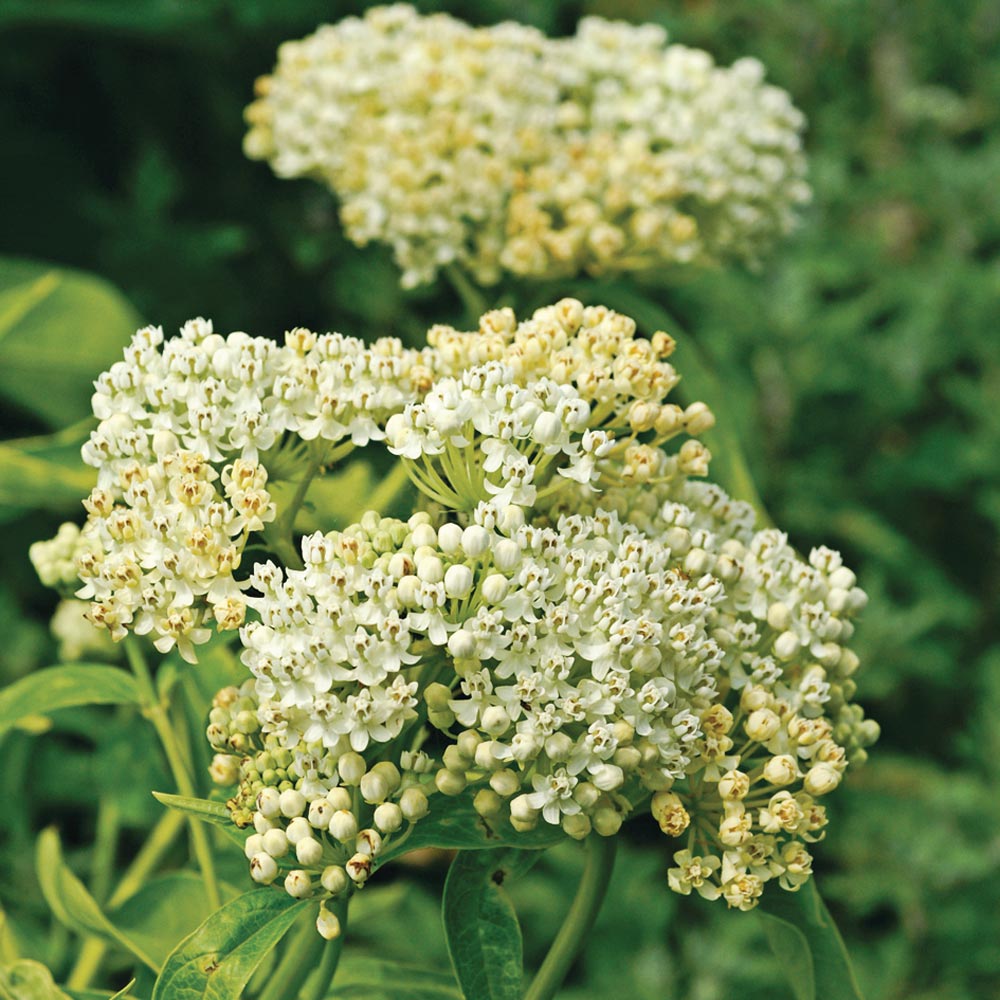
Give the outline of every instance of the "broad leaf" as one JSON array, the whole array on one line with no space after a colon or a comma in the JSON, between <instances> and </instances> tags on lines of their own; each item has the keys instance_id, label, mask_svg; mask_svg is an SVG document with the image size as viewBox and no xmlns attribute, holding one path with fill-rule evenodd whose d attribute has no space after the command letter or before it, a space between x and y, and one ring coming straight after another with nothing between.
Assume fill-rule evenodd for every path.
<instances>
[{"instance_id":1,"label":"broad leaf","mask_svg":"<svg viewBox=\"0 0 1000 1000\"><path fill-rule=\"evenodd\" d=\"M796 892L774 891L764 894L758 911L769 941L795 994L796 1000L864 1000L842 938L812 878Z\"/></svg>"},{"instance_id":2,"label":"broad leaf","mask_svg":"<svg viewBox=\"0 0 1000 1000\"><path fill-rule=\"evenodd\" d=\"M82 883L64 862L58 833L53 827L41 832L38 839L36 855L37 874L44 898L58 920L72 930L85 935L94 935L118 945L131 953L154 971L158 971L159 965L143 948L112 924Z\"/></svg>"},{"instance_id":3,"label":"broad leaf","mask_svg":"<svg viewBox=\"0 0 1000 1000\"><path fill-rule=\"evenodd\" d=\"M452 798L442 796L437 800L431 813L414 826L411 833L402 842L390 840L378 858L378 867L403 854L419 848L474 850L509 847L531 850L545 849L568 839L560 827L541 822L535 830L519 833L505 822L490 826L474 809L469 794Z\"/></svg>"},{"instance_id":4,"label":"broad leaf","mask_svg":"<svg viewBox=\"0 0 1000 1000\"><path fill-rule=\"evenodd\" d=\"M332 992L328 994L330 1000L419 1000L463 1000L463 996L452 975L402 962L382 960L369 955L346 956L342 959L337 971Z\"/></svg>"},{"instance_id":5,"label":"broad leaf","mask_svg":"<svg viewBox=\"0 0 1000 1000\"><path fill-rule=\"evenodd\" d=\"M48 968L37 962L29 960L20 960L10 965L0 966L0 1000L70 1000L67 994L56 985Z\"/></svg>"},{"instance_id":6,"label":"broad leaf","mask_svg":"<svg viewBox=\"0 0 1000 1000\"><path fill-rule=\"evenodd\" d=\"M63 708L94 704L137 704L139 700L134 678L123 670L99 664L73 664L46 668L24 677L0 691L0 735L24 718L48 713Z\"/></svg>"},{"instance_id":7,"label":"broad leaf","mask_svg":"<svg viewBox=\"0 0 1000 1000\"><path fill-rule=\"evenodd\" d=\"M519 1000L523 975L521 932L515 911L502 885L507 873L505 865L508 855L516 855L520 852L502 849L487 851L460 851L453 861L446 880L442 903L442 912L447 944L452 964L466 1000Z\"/></svg>"},{"instance_id":8,"label":"broad leaf","mask_svg":"<svg viewBox=\"0 0 1000 1000\"><path fill-rule=\"evenodd\" d=\"M117 909L109 913L110 919L161 966L176 943L190 935L210 914L204 882L200 876L191 872L175 872L159 877L145 885Z\"/></svg>"},{"instance_id":9,"label":"broad leaf","mask_svg":"<svg viewBox=\"0 0 1000 1000\"><path fill-rule=\"evenodd\" d=\"M305 908L314 904L307 900L296 900L279 889L259 888L246 893L227 903L213 914L192 934L178 945L168 957L154 987L152 1000L238 1000L255 970L288 930Z\"/></svg>"},{"instance_id":10,"label":"broad leaf","mask_svg":"<svg viewBox=\"0 0 1000 1000\"><path fill-rule=\"evenodd\" d=\"M93 378L119 358L139 323L138 315L116 289L92 276L31 261L0 259L0 394L56 427L85 417L89 412Z\"/></svg>"}]
</instances>

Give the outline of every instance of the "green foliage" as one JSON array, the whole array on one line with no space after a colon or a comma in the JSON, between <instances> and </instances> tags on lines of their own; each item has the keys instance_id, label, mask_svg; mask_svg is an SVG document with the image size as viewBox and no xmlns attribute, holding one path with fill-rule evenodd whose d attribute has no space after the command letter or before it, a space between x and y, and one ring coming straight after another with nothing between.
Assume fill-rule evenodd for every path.
<instances>
[{"instance_id":1,"label":"green foliage","mask_svg":"<svg viewBox=\"0 0 1000 1000\"><path fill-rule=\"evenodd\" d=\"M442 898L442 916L452 965L466 1000L517 1000L521 995L522 965L522 941L517 916L503 886L512 864L517 865L517 851L490 850L474 852L459 851L451 865Z\"/></svg>"},{"instance_id":2,"label":"green foliage","mask_svg":"<svg viewBox=\"0 0 1000 1000\"><path fill-rule=\"evenodd\" d=\"M306 901L297 901L276 889L272 891L250 891L232 900L214 913L199 927L176 947L167 958L152 995L153 1000L201 999L206 1000L238 1000L254 972L303 911L310 904Z\"/></svg>"},{"instance_id":3,"label":"green foliage","mask_svg":"<svg viewBox=\"0 0 1000 1000\"><path fill-rule=\"evenodd\" d=\"M50 971L38 962L23 960L10 965L0 967L0 1000L69 1000L66 993L59 989L53 980Z\"/></svg>"},{"instance_id":4,"label":"green foliage","mask_svg":"<svg viewBox=\"0 0 1000 1000\"><path fill-rule=\"evenodd\" d=\"M864 1000L841 937L817 889L815 879L811 879L795 893L771 893L763 900L758 911L770 943L795 994L796 1000Z\"/></svg>"},{"instance_id":5,"label":"green foliage","mask_svg":"<svg viewBox=\"0 0 1000 1000\"><path fill-rule=\"evenodd\" d=\"M463 995L449 975L406 963L385 961L371 956L353 959L346 955L338 970L331 996L337 1000L463 1000Z\"/></svg>"},{"instance_id":6,"label":"green foliage","mask_svg":"<svg viewBox=\"0 0 1000 1000\"><path fill-rule=\"evenodd\" d=\"M137 704L139 699L134 679L122 670L104 665L81 663L47 668L23 678L0 691L0 736L11 727L31 716L41 716L62 708L95 704Z\"/></svg>"}]
</instances>

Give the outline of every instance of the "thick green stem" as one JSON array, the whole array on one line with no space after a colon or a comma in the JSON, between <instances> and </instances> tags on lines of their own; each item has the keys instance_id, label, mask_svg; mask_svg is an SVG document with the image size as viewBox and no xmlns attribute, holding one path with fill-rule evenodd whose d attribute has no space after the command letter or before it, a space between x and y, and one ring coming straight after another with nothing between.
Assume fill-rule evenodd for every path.
<instances>
[{"instance_id":1,"label":"thick green stem","mask_svg":"<svg viewBox=\"0 0 1000 1000\"><path fill-rule=\"evenodd\" d=\"M107 901L106 909L113 910L138 891L172 845L185 821L184 815L174 810L163 814ZM68 988L76 990L86 989L96 974L108 949L107 942L97 938L90 938L85 941L66 983Z\"/></svg>"},{"instance_id":2,"label":"thick green stem","mask_svg":"<svg viewBox=\"0 0 1000 1000\"><path fill-rule=\"evenodd\" d=\"M172 727L164 705L156 693L150 672L136 640L131 638L126 641L126 654L138 684L143 714L152 722L163 748L180 795L196 798L197 794L187 763L185 754ZM193 847L204 882L209 904L212 910L221 908L221 898L216 877L214 861L205 829L197 818L190 817L190 827Z\"/></svg>"},{"instance_id":3,"label":"thick green stem","mask_svg":"<svg viewBox=\"0 0 1000 1000\"><path fill-rule=\"evenodd\" d=\"M584 869L576 895L564 921L546 957L523 1000L549 1000L556 994L593 925L606 893L613 868L616 846L615 837L605 838L593 833L587 838Z\"/></svg>"},{"instance_id":4,"label":"thick green stem","mask_svg":"<svg viewBox=\"0 0 1000 1000\"><path fill-rule=\"evenodd\" d=\"M336 913L341 924L341 934L332 941L326 941L318 932L312 915L303 919L257 1000L293 1000L301 996L303 1000L318 1000L326 994L336 969L342 948L347 916L347 897L342 898L330 901L329 908Z\"/></svg>"}]
</instances>

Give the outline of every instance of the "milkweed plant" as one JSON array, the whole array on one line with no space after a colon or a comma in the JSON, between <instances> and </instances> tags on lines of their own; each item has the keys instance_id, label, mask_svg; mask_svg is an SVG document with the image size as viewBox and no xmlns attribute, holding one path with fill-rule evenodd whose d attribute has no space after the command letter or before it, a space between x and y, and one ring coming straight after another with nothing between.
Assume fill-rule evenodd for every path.
<instances>
[{"instance_id":1,"label":"milkweed plant","mask_svg":"<svg viewBox=\"0 0 1000 1000\"><path fill-rule=\"evenodd\" d=\"M293 328L280 339L216 331L209 319L191 319L175 337L147 325L94 384L94 427L81 452L97 483L83 502L85 516L30 549L39 577L63 596L52 627L68 658L122 644L145 712L161 739L177 787L156 790L167 809L190 820L194 859L216 911L159 966L152 997L332 997L352 899L418 847L454 853L442 903L454 978L434 997L554 997L602 902L619 840L642 827L662 859L662 879L647 892L695 894L739 918L760 905L793 925L798 940L837 935L811 882L813 859L827 830L827 801L879 735L854 699L859 660L850 644L867 596L837 552L822 546L801 553L729 472L740 462L733 428L716 427L718 388L692 340L647 300L634 280L698 267L755 266L791 228L808 197L800 113L751 58L721 68L707 53L667 42L663 29L585 18L573 37L554 39L510 22L483 29L401 5L371 10L284 45L247 111L246 153L284 178L311 178L329 188L350 241L388 245L406 288L446 279L461 298L467 321L432 325L423 343ZM500 882L546 848L578 840L586 857L579 891L545 961L524 992L516 918ZM203 733L212 754L209 776L194 771L197 754L172 721L154 663L167 656L195 675L220 650L233 652L234 676L214 697ZM375 493L347 498L351 516L325 518L317 493L361 462L379 471ZM224 842L245 860L241 894L222 893L216 871ZM795 895L813 908L799 926L783 902Z\"/></svg>"}]
</instances>

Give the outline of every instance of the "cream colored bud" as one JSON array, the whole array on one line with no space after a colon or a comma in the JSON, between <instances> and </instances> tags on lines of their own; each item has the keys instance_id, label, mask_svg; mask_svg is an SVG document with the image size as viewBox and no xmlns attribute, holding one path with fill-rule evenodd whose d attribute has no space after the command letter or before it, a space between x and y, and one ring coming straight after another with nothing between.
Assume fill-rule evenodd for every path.
<instances>
[{"instance_id":1,"label":"cream colored bud","mask_svg":"<svg viewBox=\"0 0 1000 1000\"><path fill-rule=\"evenodd\" d=\"M490 788L483 788L478 791L474 797L473 804L475 811L481 816L488 818L492 818L496 816L501 812L503 805L503 801L497 793Z\"/></svg>"},{"instance_id":2,"label":"cream colored bud","mask_svg":"<svg viewBox=\"0 0 1000 1000\"><path fill-rule=\"evenodd\" d=\"M310 868L317 866L321 862L323 854L323 846L318 840L312 837L304 837L298 841L295 847L297 860L305 867Z\"/></svg>"},{"instance_id":3,"label":"cream colored bud","mask_svg":"<svg viewBox=\"0 0 1000 1000\"><path fill-rule=\"evenodd\" d=\"M392 761L380 761L373 766L370 773L378 774L387 784L390 794L394 793L399 787L401 783L401 775L398 767Z\"/></svg>"},{"instance_id":4,"label":"cream colored bud","mask_svg":"<svg viewBox=\"0 0 1000 1000\"><path fill-rule=\"evenodd\" d=\"M343 867L337 866L329 866L324 869L320 879L322 887L328 892L335 896L343 892L348 887L348 877Z\"/></svg>"},{"instance_id":5,"label":"cream colored bud","mask_svg":"<svg viewBox=\"0 0 1000 1000\"><path fill-rule=\"evenodd\" d=\"M296 789L287 789L281 793L279 802L281 814L288 818L293 818L301 816L305 812L307 800L304 795Z\"/></svg>"},{"instance_id":6,"label":"cream colored bud","mask_svg":"<svg viewBox=\"0 0 1000 1000\"><path fill-rule=\"evenodd\" d=\"M521 550L516 541L508 538L499 540L494 548L494 564L502 571L510 571L517 566L521 558Z\"/></svg>"},{"instance_id":7,"label":"cream colored bud","mask_svg":"<svg viewBox=\"0 0 1000 1000\"><path fill-rule=\"evenodd\" d=\"M751 713L744 726L748 738L756 742L762 743L772 738L779 730L781 723L777 714L769 708L761 708Z\"/></svg>"},{"instance_id":8,"label":"cream colored bud","mask_svg":"<svg viewBox=\"0 0 1000 1000\"><path fill-rule=\"evenodd\" d=\"M468 557L474 559L480 557L488 550L490 543L490 534L480 525L470 525L463 530L461 541L462 549Z\"/></svg>"},{"instance_id":9,"label":"cream colored bud","mask_svg":"<svg viewBox=\"0 0 1000 1000\"><path fill-rule=\"evenodd\" d=\"M749 776L743 772L736 770L730 770L723 775L718 784L718 791L721 798L725 801L731 801L742 800L748 794L750 786Z\"/></svg>"},{"instance_id":10,"label":"cream colored bud","mask_svg":"<svg viewBox=\"0 0 1000 1000\"><path fill-rule=\"evenodd\" d=\"M313 829L306 818L302 817L296 817L288 823L285 831L290 844L295 845L299 840L313 835Z\"/></svg>"},{"instance_id":11,"label":"cream colored bud","mask_svg":"<svg viewBox=\"0 0 1000 1000\"><path fill-rule=\"evenodd\" d=\"M357 836L355 842L355 849L358 854L365 854L373 857L377 855L381 849L382 845L382 839L377 830L369 828L360 831Z\"/></svg>"},{"instance_id":12,"label":"cream colored bud","mask_svg":"<svg viewBox=\"0 0 1000 1000\"><path fill-rule=\"evenodd\" d=\"M676 793L668 791L659 791L653 795L651 802L651 812L663 832L669 836L675 837L679 836L686 830L690 823L690 816Z\"/></svg>"},{"instance_id":13,"label":"cream colored bud","mask_svg":"<svg viewBox=\"0 0 1000 1000\"><path fill-rule=\"evenodd\" d=\"M827 794L835 789L840 783L842 777L839 771L829 763L817 763L807 772L804 779L804 787L809 794L818 796Z\"/></svg>"},{"instance_id":14,"label":"cream colored bud","mask_svg":"<svg viewBox=\"0 0 1000 1000\"><path fill-rule=\"evenodd\" d=\"M787 753L770 758L763 767L763 776L766 781L775 786L784 786L793 783L801 774L796 759Z\"/></svg>"},{"instance_id":15,"label":"cream colored bud","mask_svg":"<svg viewBox=\"0 0 1000 1000\"><path fill-rule=\"evenodd\" d=\"M642 756L640 751L635 747L621 747L614 753L613 762L625 772L631 772L635 770L640 766Z\"/></svg>"},{"instance_id":16,"label":"cream colored bud","mask_svg":"<svg viewBox=\"0 0 1000 1000\"><path fill-rule=\"evenodd\" d=\"M490 777L489 782L491 788L499 795L505 798L509 798L517 793L521 786L520 779L516 772L508 769L496 770Z\"/></svg>"},{"instance_id":17,"label":"cream colored bud","mask_svg":"<svg viewBox=\"0 0 1000 1000\"><path fill-rule=\"evenodd\" d=\"M331 818L329 825L329 832L335 839L343 843L353 839L357 835L358 825L357 817L351 812L347 810L338 810Z\"/></svg>"},{"instance_id":18,"label":"cream colored bud","mask_svg":"<svg viewBox=\"0 0 1000 1000\"><path fill-rule=\"evenodd\" d=\"M792 615L790 610L787 605L781 602L774 602L768 607L767 616L768 625L772 628L780 632L784 632L788 627L792 620Z\"/></svg>"},{"instance_id":19,"label":"cream colored bud","mask_svg":"<svg viewBox=\"0 0 1000 1000\"><path fill-rule=\"evenodd\" d=\"M334 810L347 810L351 809L353 803L352 796L348 789L340 785L329 790L326 796L326 800Z\"/></svg>"},{"instance_id":20,"label":"cream colored bud","mask_svg":"<svg viewBox=\"0 0 1000 1000\"><path fill-rule=\"evenodd\" d=\"M337 764L340 777L344 784L350 786L355 786L359 784L362 777L367 771L366 763L361 755L355 752L347 752L340 757Z\"/></svg>"},{"instance_id":21,"label":"cream colored bud","mask_svg":"<svg viewBox=\"0 0 1000 1000\"><path fill-rule=\"evenodd\" d=\"M461 549L462 545L463 529L457 524L449 522L441 526L438 530L437 537L438 545L443 552L449 555L456 553Z\"/></svg>"},{"instance_id":22,"label":"cream colored bud","mask_svg":"<svg viewBox=\"0 0 1000 1000\"><path fill-rule=\"evenodd\" d=\"M307 815L307 819L310 825L315 829L324 829L328 828L329 821L335 809L325 797L324 799L315 799L310 803Z\"/></svg>"},{"instance_id":23,"label":"cream colored bud","mask_svg":"<svg viewBox=\"0 0 1000 1000\"><path fill-rule=\"evenodd\" d=\"M573 791L573 799L578 802L584 810L589 810L593 808L600 799L602 794L591 781L579 781Z\"/></svg>"},{"instance_id":24,"label":"cream colored bud","mask_svg":"<svg viewBox=\"0 0 1000 1000\"><path fill-rule=\"evenodd\" d=\"M312 892L311 881L308 874L302 870L292 870L286 876L284 883L285 891L294 898L302 899L311 896Z\"/></svg>"},{"instance_id":25,"label":"cream colored bud","mask_svg":"<svg viewBox=\"0 0 1000 1000\"><path fill-rule=\"evenodd\" d=\"M600 836L607 837L616 835L622 824L622 815L612 807L601 807L594 812L592 820L593 828Z\"/></svg>"},{"instance_id":26,"label":"cream colored bud","mask_svg":"<svg viewBox=\"0 0 1000 1000\"><path fill-rule=\"evenodd\" d=\"M740 703L742 710L749 713L752 713L760 709L768 708L772 703L773 697L766 689L759 687L752 687L748 686L744 690L741 696Z\"/></svg>"},{"instance_id":27,"label":"cream colored bud","mask_svg":"<svg viewBox=\"0 0 1000 1000\"><path fill-rule=\"evenodd\" d=\"M263 850L273 858L279 858L284 856L289 851L289 841L285 831L277 828L268 831L260 837L261 846Z\"/></svg>"},{"instance_id":28,"label":"cream colored bud","mask_svg":"<svg viewBox=\"0 0 1000 1000\"><path fill-rule=\"evenodd\" d=\"M276 788L270 787L263 787L257 795L256 805L258 810L262 816L268 819L273 819L279 816L281 812L280 805L280 798L281 794Z\"/></svg>"},{"instance_id":29,"label":"cream colored bud","mask_svg":"<svg viewBox=\"0 0 1000 1000\"><path fill-rule=\"evenodd\" d=\"M360 779L360 788L362 797L367 804L378 804L384 801L390 793L388 784L384 778L373 771L369 771Z\"/></svg>"},{"instance_id":30,"label":"cream colored bud","mask_svg":"<svg viewBox=\"0 0 1000 1000\"><path fill-rule=\"evenodd\" d=\"M447 648L454 659L468 659L474 657L477 649L477 642L472 633L460 627L448 637Z\"/></svg>"},{"instance_id":31,"label":"cream colored bud","mask_svg":"<svg viewBox=\"0 0 1000 1000\"><path fill-rule=\"evenodd\" d=\"M449 567L444 576L444 583L446 595L450 598L462 600L472 592L474 581L474 575L470 568L460 563Z\"/></svg>"},{"instance_id":32,"label":"cream colored bud","mask_svg":"<svg viewBox=\"0 0 1000 1000\"><path fill-rule=\"evenodd\" d=\"M565 833L574 839L582 840L592 831L592 823L589 817L582 812L571 815L563 815L561 823L562 827Z\"/></svg>"},{"instance_id":33,"label":"cream colored bud","mask_svg":"<svg viewBox=\"0 0 1000 1000\"><path fill-rule=\"evenodd\" d=\"M780 660L787 661L794 657L800 648L800 642L794 633L790 631L785 631L775 639L773 648L775 656Z\"/></svg>"},{"instance_id":34,"label":"cream colored bud","mask_svg":"<svg viewBox=\"0 0 1000 1000\"><path fill-rule=\"evenodd\" d=\"M402 813L405 819L410 822L416 822L425 816L430 808L426 794L419 788L408 788L400 795L399 804Z\"/></svg>"},{"instance_id":35,"label":"cream colored bud","mask_svg":"<svg viewBox=\"0 0 1000 1000\"><path fill-rule=\"evenodd\" d=\"M348 860L345 866L345 870L352 881L359 885L363 885L367 880L370 874L371 870L372 861L369 855L361 853L357 853Z\"/></svg>"},{"instance_id":36,"label":"cream colored bud","mask_svg":"<svg viewBox=\"0 0 1000 1000\"><path fill-rule=\"evenodd\" d=\"M436 556L427 556L419 561L417 568L417 577L425 583L434 584L442 582L444 575L444 569L442 561Z\"/></svg>"},{"instance_id":37,"label":"cream colored bud","mask_svg":"<svg viewBox=\"0 0 1000 1000\"><path fill-rule=\"evenodd\" d=\"M373 818L376 826L385 834L393 833L401 827L403 822L403 815L400 806L395 803L384 802L375 809Z\"/></svg>"},{"instance_id":38,"label":"cream colored bud","mask_svg":"<svg viewBox=\"0 0 1000 1000\"><path fill-rule=\"evenodd\" d=\"M684 423L686 432L693 436L700 435L715 425L717 419L705 403L701 402L695 402L688 406L684 412Z\"/></svg>"},{"instance_id":39,"label":"cream colored bud","mask_svg":"<svg viewBox=\"0 0 1000 1000\"><path fill-rule=\"evenodd\" d=\"M481 723L484 730L493 737L500 736L508 730L511 724L511 719L505 708L501 706L490 706L483 711Z\"/></svg>"},{"instance_id":40,"label":"cream colored bud","mask_svg":"<svg viewBox=\"0 0 1000 1000\"><path fill-rule=\"evenodd\" d=\"M521 794L510 801L510 807L511 817L523 823L537 822L538 810L531 806L528 794Z\"/></svg>"},{"instance_id":41,"label":"cream colored bud","mask_svg":"<svg viewBox=\"0 0 1000 1000\"><path fill-rule=\"evenodd\" d=\"M244 852L245 856L249 861L254 855L264 851L263 844L263 836L255 833L249 836L244 843Z\"/></svg>"},{"instance_id":42,"label":"cream colored bud","mask_svg":"<svg viewBox=\"0 0 1000 1000\"><path fill-rule=\"evenodd\" d=\"M452 696L451 690L443 684L435 682L427 686L424 692L424 698L429 708L441 710L447 709Z\"/></svg>"},{"instance_id":43,"label":"cream colored bud","mask_svg":"<svg viewBox=\"0 0 1000 1000\"><path fill-rule=\"evenodd\" d=\"M502 767L502 761L499 760L494 751L498 745L496 741L490 740L479 743L474 752L474 760L476 767L488 772L496 770Z\"/></svg>"},{"instance_id":44,"label":"cream colored bud","mask_svg":"<svg viewBox=\"0 0 1000 1000\"><path fill-rule=\"evenodd\" d=\"M564 732L557 732L547 737L544 742L545 754L553 761L564 761L568 759L574 748L575 744L574 740Z\"/></svg>"},{"instance_id":45,"label":"cream colored bud","mask_svg":"<svg viewBox=\"0 0 1000 1000\"><path fill-rule=\"evenodd\" d=\"M262 884L271 884L277 876L278 872L277 861L266 852L261 852L250 858L250 874L255 881Z\"/></svg>"},{"instance_id":46,"label":"cream colored bud","mask_svg":"<svg viewBox=\"0 0 1000 1000\"><path fill-rule=\"evenodd\" d=\"M340 921L336 914L327 909L325 904L321 904L319 912L316 921L316 927L319 934L326 940L333 940L339 937L342 933Z\"/></svg>"},{"instance_id":47,"label":"cream colored bud","mask_svg":"<svg viewBox=\"0 0 1000 1000\"><path fill-rule=\"evenodd\" d=\"M210 776L214 783L222 785L231 785L239 781L240 773L240 759L232 754L214 754L209 770Z\"/></svg>"},{"instance_id":48,"label":"cream colored bud","mask_svg":"<svg viewBox=\"0 0 1000 1000\"><path fill-rule=\"evenodd\" d=\"M496 605L501 603L507 596L509 585L507 578L497 572L486 577L482 584L481 590L484 601L491 605Z\"/></svg>"},{"instance_id":49,"label":"cream colored bud","mask_svg":"<svg viewBox=\"0 0 1000 1000\"><path fill-rule=\"evenodd\" d=\"M435 784L438 790L442 793L449 796L457 796L465 789L467 782L464 774L443 768L435 774Z\"/></svg>"}]
</instances>

